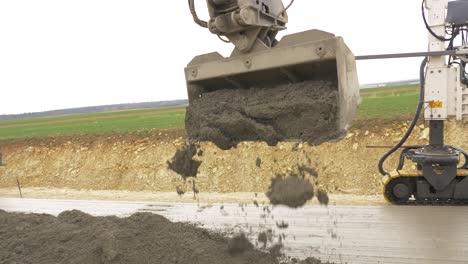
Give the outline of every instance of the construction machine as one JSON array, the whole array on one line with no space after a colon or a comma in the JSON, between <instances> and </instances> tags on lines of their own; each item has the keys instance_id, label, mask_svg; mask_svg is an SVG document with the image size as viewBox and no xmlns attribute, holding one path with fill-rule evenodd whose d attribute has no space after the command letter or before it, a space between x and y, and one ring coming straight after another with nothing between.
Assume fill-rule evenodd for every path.
<instances>
[{"instance_id":1,"label":"construction machine","mask_svg":"<svg viewBox=\"0 0 468 264\"><path fill-rule=\"evenodd\" d=\"M287 11L293 2L285 7L281 0L206 0L210 18L205 22L198 17L193 0L189 0L189 7L195 22L226 42L231 42L235 47L230 57L225 58L216 52L195 57L186 67L185 72L190 107L210 94L222 90L268 89L280 85L318 80L335 82L337 92L335 114L336 130L346 130L350 126L359 104L359 88L355 60L413 57L424 57L420 70L420 96L416 113L403 138L382 157L378 166L383 178L383 192L386 199L393 204L463 204L468 202L468 153L460 148L444 143L444 122L449 118L468 120L468 80L466 65L468 61L468 0L422 0L422 13L429 35L428 51L424 52L362 56L354 56L341 38L320 30L312 30L286 36L278 41L276 37L278 32L285 29L288 21ZM406 141L420 120L421 113L430 128L429 145L406 146ZM385 160L400 150L399 163L395 170L388 171L384 167ZM240 135L246 130L227 130L219 133L238 132L237 140L250 140ZM186 125L194 122L190 114L186 117ZM288 117L284 122L293 124L295 118ZM265 124L269 121L258 116L258 122ZM282 140L301 140L301 136ZM405 166L405 161L410 161L412 166ZM325 91L311 89L311 93ZM188 130L189 139L194 132ZM211 109L220 112L225 109ZM301 113L295 114L299 120ZM294 93L295 86L290 86Z\"/></svg>"},{"instance_id":2,"label":"construction machine","mask_svg":"<svg viewBox=\"0 0 468 264\"><path fill-rule=\"evenodd\" d=\"M429 33L428 51L419 53L391 54L372 56L358 56L357 59L382 59L408 57L424 57L420 70L420 96L415 116L403 138L380 159L378 167L380 172L383 176L383 191L385 199L394 204L468 204L468 152L458 147L446 144L444 140L444 124L449 119L455 119L461 121L468 119L468 80L466 65L468 61L468 0L453 1L443 0L423 0L421 8L423 20ZM421 114L424 114L424 119L429 127L429 145L421 145L405 146L406 142L419 120ZM395 170L387 171L384 167L385 160L401 149L398 166ZM405 161L409 161L411 166L405 166ZM459 137L468 137L462 133Z\"/></svg>"}]
</instances>

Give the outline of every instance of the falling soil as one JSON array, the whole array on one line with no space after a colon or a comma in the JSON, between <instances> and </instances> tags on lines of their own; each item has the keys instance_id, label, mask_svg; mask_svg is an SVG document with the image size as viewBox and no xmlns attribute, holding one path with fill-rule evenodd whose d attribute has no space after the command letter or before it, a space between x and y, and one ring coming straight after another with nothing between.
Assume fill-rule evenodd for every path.
<instances>
[{"instance_id":1,"label":"falling soil","mask_svg":"<svg viewBox=\"0 0 468 264\"><path fill-rule=\"evenodd\" d=\"M304 166L306 165L302 165L298 167L299 173L302 177L305 177L307 173L308 174L311 176L316 177L318 177L318 173L316 169L310 167Z\"/></svg>"},{"instance_id":2,"label":"falling soil","mask_svg":"<svg viewBox=\"0 0 468 264\"><path fill-rule=\"evenodd\" d=\"M256 161L256 165L259 169L261 167L262 161L261 159L257 157Z\"/></svg>"},{"instance_id":3,"label":"falling soil","mask_svg":"<svg viewBox=\"0 0 468 264\"><path fill-rule=\"evenodd\" d=\"M259 234L257 239L259 243L263 244L263 248L266 248L268 241L267 233L265 232L263 232Z\"/></svg>"},{"instance_id":4,"label":"falling soil","mask_svg":"<svg viewBox=\"0 0 468 264\"><path fill-rule=\"evenodd\" d=\"M287 229L289 226L289 224L283 221L279 222L277 222L276 225L279 229Z\"/></svg>"},{"instance_id":5,"label":"falling soil","mask_svg":"<svg viewBox=\"0 0 468 264\"><path fill-rule=\"evenodd\" d=\"M186 115L186 128L189 139L200 141L211 141L223 150L229 149L244 141L263 141L275 146L279 141L295 140L317 144L338 138L345 133L338 129L338 91L336 83L321 81L310 81L300 83L284 85L272 88L232 89L225 89L207 93L190 103Z\"/></svg>"},{"instance_id":6,"label":"falling soil","mask_svg":"<svg viewBox=\"0 0 468 264\"><path fill-rule=\"evenodd\" d=\"M324 191L322 190L318 190L316 195L318 200L321 205L328 205L329 203L329 198L328 194Z\"/></svg>"},{"instance_id":7,"label":"falling soil","mask_svg":"<svg viewBox=\"0 0 468 264\"><path fill-rule=\"evenodd\" d=\"M230 240L222 236L187 224L173 223L161 216L147 213L139 213L127 218L107 217L94 217L78 211L71 211L62 213L57 217L48 215L7 213L0 210L0 263L28 263L43 264L66 263L166 263L226 263L280 263L277 259L270 254L254 250L252 244L242 235Z\"/></svg>"},{"instance_id":8,"label":"falling soil","mask_svg":"<svg viewBox=\"0 0 468 264\"><path fill-rule=\"evenodd\" d=\"M168 168L174 171L180 175L185 179L189 177L196 177L198 173L198 170L202 162L194 159L194 157L197 153L197 147L192 144L186 144L181 148L177 150L174 156L171 160L167 162Z\"/></svg>"},{"instance_id":9,"label":"falling soil","mask_svg":"<svg viewBox=\"0 0 468 264\"><path fill-rule=\"evenodd\" d=\"M320 260L313 258L308 258L306 259L301 261L297 260L295 260L291 261L291 264L295 263L300 264L333 264L329 262L323 262Z\"/></svg>"},{"instance_id":10,"label":"falling soil","mask_svg":"<svg viewBox=\"0 0 468 264\"><path fill-rule=\"evenodd\" d=\"M177 186L176 189L176 191L179 196L183 196L185 194L185 190L184 190L181 188Z\"/></svg>"},{"instance_id":11,"label":"falling soil","mask_svg":"<svg viewBox=\"0 0 468 264\"><path fill-rule=\"evenodd\" d=\"M297 175L286 176L284 175L278 175L272 179L269 189L266 195L269 199L272 205L284 205L293 208L297 208L305 205L307 201L311 200L314 196L314 190L313 186L310 181Z\"/></svg>"}]
</instances>

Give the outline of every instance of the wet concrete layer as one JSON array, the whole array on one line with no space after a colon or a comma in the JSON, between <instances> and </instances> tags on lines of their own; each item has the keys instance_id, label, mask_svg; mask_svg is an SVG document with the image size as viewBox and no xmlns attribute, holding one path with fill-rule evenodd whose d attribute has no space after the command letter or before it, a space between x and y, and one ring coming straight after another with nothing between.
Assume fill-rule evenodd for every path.
<instances>
[{"instance_id":1,"label":"wet concrete layer","mask_svg":"<svg viewBox=\"0 0 468 264\"><path fill-rule=\"evenodd\" d=\"M254 249L253 245L242 235L228 239L223 236L189 224L181 223L172 223L161 215L150 213L138 213L126 218L121 218L113 216L103 217L95 217L77 210L63 212L56 217L45 214L32 214L8 213L0 210L0 233L3 237L0 241L0 263L29 263L42 264L65 263L109 264L146 263L165 263L169 264L188 263L217 263L220 259L226 264L241 264L248 263L271 264L279 264L276 256Z\"/></svg>"},{"instance_id":2,"label":"wet concrete layer","mask_svg":"<svg viewBox=\"0 0 468 264\"><path fill-rule=\"evenodd\" d=\"M339 99L337 83L323 81L309 81L267 88L237 89L225 89L203 94L201 98L194 100L187 109L186 118L186 130L190 140L201 141L211 141L220 148L225 150L233 147L243 141L263 141L275 146L279 141L295 140L317 144L340 137L345 132L338 129L339 107L338 103Z\"/></svg>"},{"instance_id":3,"label":"wet concrete layer","mask_svg":"<svg viewBox=\"0 0 468 264\"><path fill-rule=\"evenodd\" d=\"M252 242L257 241L259 233L271 228L275 236L284 234L285 253L290 256L305 258L310 256L319 257L339 263L465 263L468 258L468 227L465 222L468 217L468 207L410 207L376 206L307 206L298 210L294 210L283 207L270 207L272 218L265 215L264 210L253 205L224 204L222 211L220 203L209 206L190 204L119 202L91 201L6 199L0 199L0 209L10 211L58 214L66 210L77 209L93 215L110 215L127 216L136 212L153 212L164 216L172 221L193 222L207 228L235 234L243 230ZM275 225L279 220L289 224L288 229L280 229Z\"/></svg>"}]
</instances>

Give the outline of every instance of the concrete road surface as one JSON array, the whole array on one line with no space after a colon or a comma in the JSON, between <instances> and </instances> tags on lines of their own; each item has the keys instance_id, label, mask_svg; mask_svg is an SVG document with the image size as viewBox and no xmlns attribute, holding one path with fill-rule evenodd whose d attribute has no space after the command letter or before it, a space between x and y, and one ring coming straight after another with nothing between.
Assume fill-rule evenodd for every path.
<instances>
[{"instance_id":1,"label":"concrete road surface","mask_svg":"<svg viewBox=\"0 0 468 264\"><path fill-rule=\"evenodd\" d=\"M112 215L127 216L137 212L150 212L162 215L173 221L191 222L212 230L221 230L226 233L246 232L254 242L259 232L272 229L276 242L281 234L285 235L285 253L290 256L302 258L312 256L338 263L468 263L468 207L432 207L354 206L334 206L330 207L310 206L296 210L292 210L281 207L230 204L200 205L195 204L95 201L13 199L0 198L0 210L33 213L46 213L56 215L65 210L77 209L96 216ZM276 223L283 223L290 225L287 229L279 229Z\"/></svg>"}]
</instances>

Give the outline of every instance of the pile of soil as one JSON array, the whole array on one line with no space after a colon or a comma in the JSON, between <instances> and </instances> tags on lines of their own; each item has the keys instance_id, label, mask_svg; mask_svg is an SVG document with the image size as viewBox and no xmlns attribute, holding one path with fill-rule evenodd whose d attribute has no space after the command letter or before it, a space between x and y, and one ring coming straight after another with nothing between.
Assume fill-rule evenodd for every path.
<instances>
[{"instance_id":1,"label":"pile of soil","mask_svg":"<svg viewBox=\"0 0 468 264\"><path fill-rule=\"evenodd\" d=\"M0 263L33 263L37 264L72 263L137 263L141 264L148 263L182 264L187 263L202 264L221 263L234 264L257 263L264 264L287 263L322 263L314 258L314 262L290 260L278 260L276 255L256 250L243 234L230 239L194 226L182 223L173 223L161 216L148 213L138 213L127 218L109 217L94 217L79 211L69 211L61 213L58 217L44 214L30 214L10 213L0 210Z\"/></svg>"},{"instance_id":2,"label":"pile of soil","mask_svg":"<svg viewBox=\"0 0 468 264\"><path fill-rule=\"evenodd\" d=\"M246 244L246 239L232 242L221 236L190 225L179 223L173 223L161 216L147 213L139 213L127 218L107 217L94 217L78 211L71 211L62 213L57 217L48 215L7 213L0 210L0 263L89 263L235 263L280 263L270 254L254 250L252 245Z\"/></svg>"},{"instance_id":3,"label":"pile of soil","mask_svg":"<svg viewBox=\"0 0 468 264\"><path fill-rule=\"evenodd\" d=\"M294 140L319 144L332 139L337 139L344 131L338 131L337 121L338 115L338 88L336 83L324 81L310 81L300 83L284 85L270 88L230 89L219 90L205 94L200 98L192 102L187 109L186 118L186 129L189 139L199 141L211 141L223 150L229 149L244 141L263 141L271 145L275 145L280 141Z\"/></svg>"},{"instance_id":4,"label":"pile of soil","mask_svg":"<svg viewBox=\"0 0 468 264\"><path fill-rule=\"evenodd\" d=\"M313 186L310 181L298 176L293 174L292 176L278 175L272 179L268 192L266 194L272 205L284 205L293 208L303 207L306 203L314 197L314 190Z\"/></svg>"},{"instance_id":5,"label":"pile of soil","mask_svg":"<svg viewBox=\"0 0 468 264\"><path fill-rule=\"evenodd\" d=\"M195 155L197 155L197 147L192 144L187 144L177 150L174 156L171 160L167 162L168 168L172 170L180 175L185 179L189 177L196 177L198 173L198 170L202 162L194 159Z\"/></svg>"}]
</instances>

